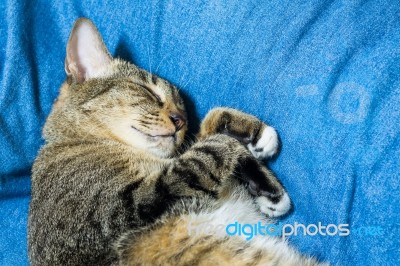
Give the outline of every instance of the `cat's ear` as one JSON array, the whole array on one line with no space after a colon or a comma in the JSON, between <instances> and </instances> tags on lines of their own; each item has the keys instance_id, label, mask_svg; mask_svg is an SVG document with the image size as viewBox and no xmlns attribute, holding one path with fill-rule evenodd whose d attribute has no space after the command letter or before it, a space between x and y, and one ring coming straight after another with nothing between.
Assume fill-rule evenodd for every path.
<instances>
[{"instance_id":1,"label":"cat's ear","mask_svg":"<svg viewBox=\"0 0 400 266\"><path fill-rule=\"evenodd\" d=\"M70 35L66 50L65 69L67 75L77 82L81 83L90 78L94 77L111 62L112 58L109 53L104 43L102 38L93 22L85 18L80 18L75 23L72 31Z\"/></svg>"}]
</instances>

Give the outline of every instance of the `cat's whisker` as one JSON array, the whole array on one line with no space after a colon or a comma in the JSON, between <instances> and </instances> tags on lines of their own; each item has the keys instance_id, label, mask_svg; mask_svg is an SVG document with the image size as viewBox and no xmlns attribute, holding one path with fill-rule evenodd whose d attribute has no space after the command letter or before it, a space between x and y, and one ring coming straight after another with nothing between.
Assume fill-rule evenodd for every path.
<instances>
[{"instance_id":1,"label":"cat's whisker","mask_svg":"<svg viewBox=\"0 0 400 266\"><path fill-rule=\"evenodd\" d=\"M183 81L186 74L185 71L183 74L182 72L181 78L180 76L179 83L178 83L180 86Z\"/></svg>"},{"instance_id":2,"label":"cat's whisker","mask_svg":"<svg viewBox=\"0 0 400 266\"><path fill-rule=\"evenodd\" d=\"M159 68L163 62L169 55L170 54L166 54L160 61L157 67L158 68L156 68L154 73L156 74Z\"/></svg>"},{"instance_id":3,"label":"cat's whisker","mask_svg":"<svg viewBox=\"0 0 400 266\"><path fill-rule=\"evenodd\" d=\"M149 72L152 73L152 64L150 54L150 48L148 42L147 44L147 48L148 58L149 68Z\"/></svg>"},{"instance_id":4,"label":"cat's whisker","mask_svg":"<svg viewBox=\"0 0 400 266\"><path fill-rule=\"evenodd\" d=\"M186 88L189 84L191 82L192 78L191 78L186 82L187 83L183 85L182 88L183 89L187 90L186 89Z\"/></svg>"}]
</instances>

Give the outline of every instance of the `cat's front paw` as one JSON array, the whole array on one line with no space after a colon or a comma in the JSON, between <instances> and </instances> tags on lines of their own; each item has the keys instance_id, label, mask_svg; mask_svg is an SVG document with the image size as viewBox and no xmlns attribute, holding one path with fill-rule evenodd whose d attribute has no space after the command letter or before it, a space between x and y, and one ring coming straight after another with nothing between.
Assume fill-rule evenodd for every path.
<instances>
[{"instance_id":1,"label":"cat's front paw","mask_svg":"<svg viewBox=\"0 0 400 266\"><path fill-rule=\"evenodd\" d=\"M249 193L253 195L261 211L262 212L270 217L277 217L288 213L291 208L291 201L285 189L273 173L264 166L261 162L249 155L248 156L240 159L238 168L234 171L241 174L239 176L243 182L244 180Z\"/></svg>"},{"instance_id":2,"label":"cat's front paw","mask_svg":"<svg viewBox=\"0 0 400 266\"><path fill-rule=\"evenodd\" d=\"M263 213L270 217L279 217L284 215L288 213L291 208L291 202L287 192L284 192L284 193L277 197L273 198L266 196L260 196L256 198L256 201L262 213Z\"/></svg>"},{"instance_id":3,"label":"cat's front paw","mask_svg":"<svg viewBox=\"0 0 400 266\"><path fill-rule=\"evenodd\" d=\"M278 136L276 131L273 127L269 126L265 126L261 135L257 142L253 143L249 143L247 146L250 151L253 155L255 157L258 159L263 159L268 158L273 156L277 153L279 144Z\"/></svg>"}]
</instances>

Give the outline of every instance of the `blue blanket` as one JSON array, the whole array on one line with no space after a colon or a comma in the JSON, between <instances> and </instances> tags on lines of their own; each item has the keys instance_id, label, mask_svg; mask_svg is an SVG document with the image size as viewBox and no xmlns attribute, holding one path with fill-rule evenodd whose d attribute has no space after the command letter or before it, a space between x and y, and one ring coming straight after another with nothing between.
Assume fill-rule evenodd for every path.
<instances>
[{"instance_id":1,"label":"blue blanket","mask_svg":"<svg viewBox=\"0 0 400 266\"><path fill-rule=\"evenodd\" d=\"M400 163L400 6L397 1L386 0L362 1L237 0L229 1L78 1L0 1L0 8L0 229L0 265L27 265L26 230L30 188L30 168L42 143L41 128L65 77L64 68L65 47L73 22L80 16L91 18L99 28L111 52L167 79L179 86L186 97L193 130L209 109L216 106L229 106L254 114L275 127L279 132L282 144L280 156L269 165L280 178L294 201L294 211L281 222L288 224L319 225L326 226L330 224L330 235L292 235L288 240L303 252L340 265L400 265L399 223L400 219ZM350 236L339 236L334 227L341 224L349 224ZM315 226L309 226L310 233L315 232Z\"/></svg>"}]
</instances>

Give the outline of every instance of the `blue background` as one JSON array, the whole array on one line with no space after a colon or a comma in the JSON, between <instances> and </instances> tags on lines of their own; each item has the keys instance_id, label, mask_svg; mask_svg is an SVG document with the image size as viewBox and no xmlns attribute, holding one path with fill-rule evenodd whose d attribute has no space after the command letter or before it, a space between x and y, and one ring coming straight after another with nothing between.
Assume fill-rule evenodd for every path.
<instances>
[{"instance_id":1,"label":"blue background","mask_svg":"<svg viewBox=\"0 0 400 266\"><path fill-rule=\"evenodd\" d=\"M290 238L291 243L304 252L341 265L400 265L399 221L400 215L399 169L400 147L400 3L396 1L302 1L292 0L253 1L175 1L0 1L0 265L27 265L26 230L30 188L30 168L41 144L41 128L65 77L64 68L65 46L74 21L81 15L92 19L100 30L111 53L128 60L173 82L181 88L187 99L193 130L210 108L217 106L230 106L256 115L276 128L280 135L282 146L280 156L269 165L287 187L295 206L294 211L283 222L309 224L331 224L349 223L354 233L347 237L295 236ZM367 233L366 227L381 228L377 234Z\"/></svg>"}]
</instances>

